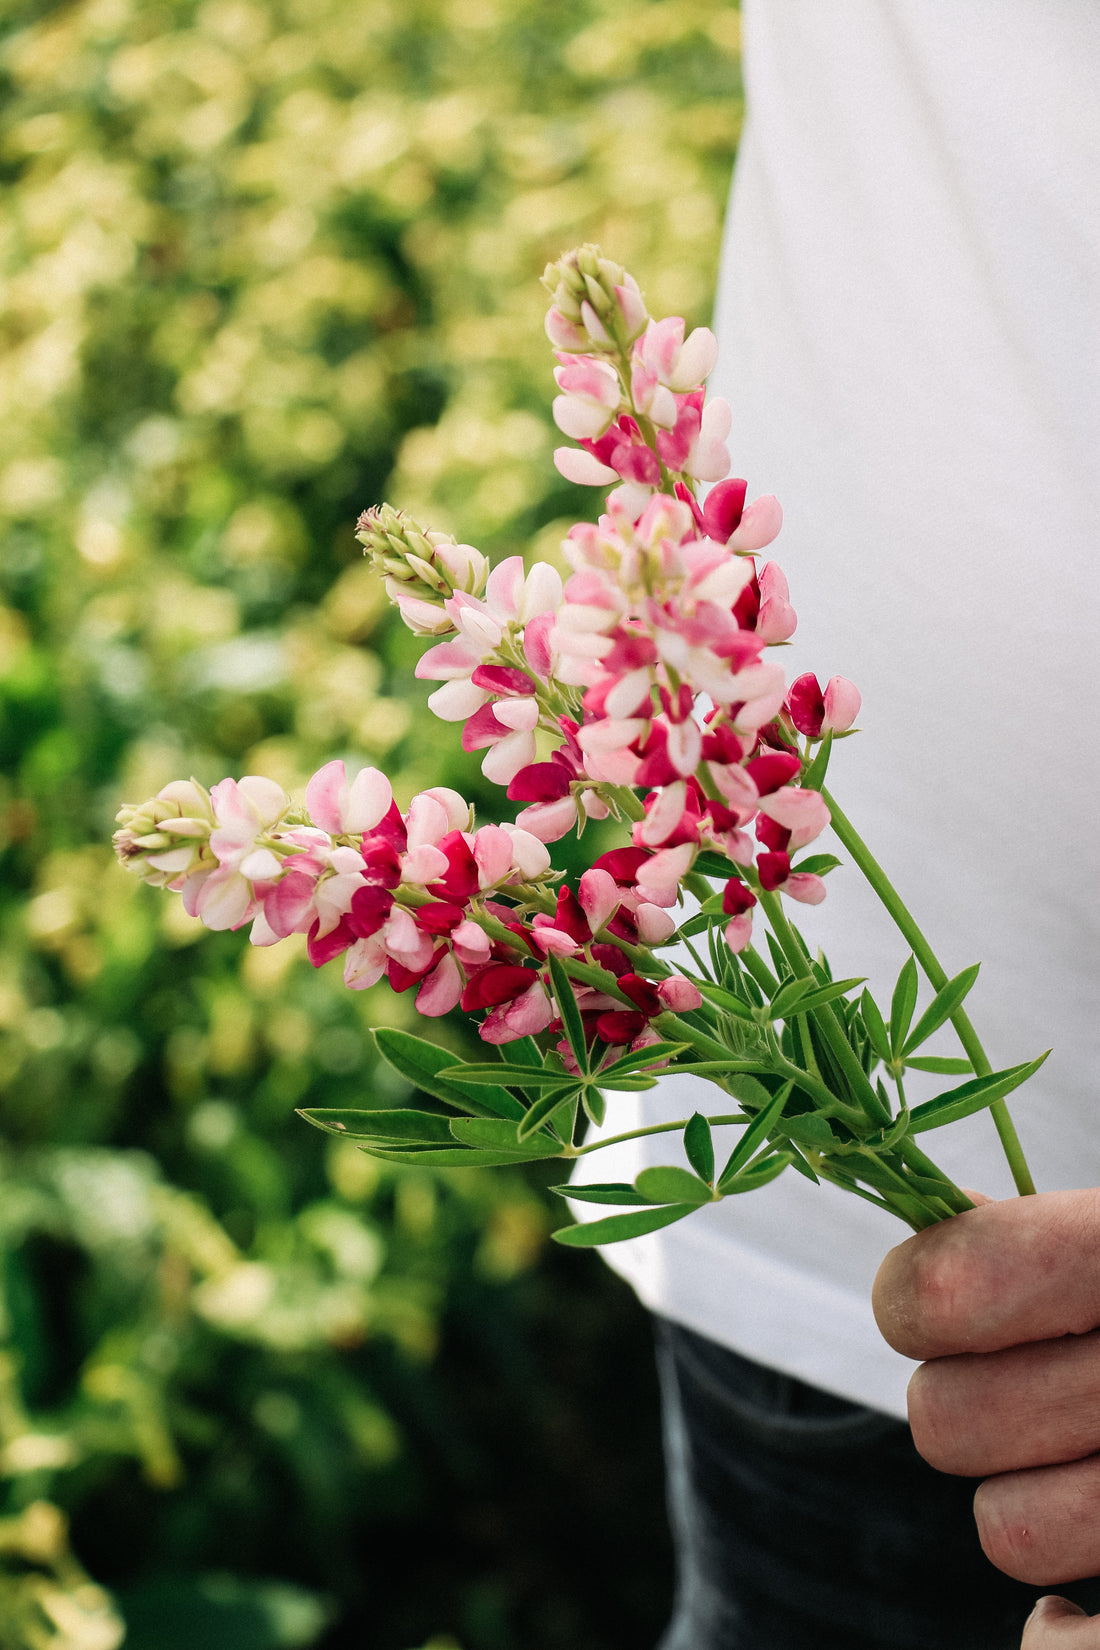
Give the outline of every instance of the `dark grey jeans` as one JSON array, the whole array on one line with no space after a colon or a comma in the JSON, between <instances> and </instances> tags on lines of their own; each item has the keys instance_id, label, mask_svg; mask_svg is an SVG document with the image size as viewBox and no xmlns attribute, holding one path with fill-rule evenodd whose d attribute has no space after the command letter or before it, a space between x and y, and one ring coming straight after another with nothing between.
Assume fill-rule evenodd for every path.
<instances>
[{"instance_id":1,"label":"dark grey jeans","mask_svg":"<svg viewBox=\"0 0 1100 1650\"><path fill-rule=\"evenodd\" d=\"M1041 1591L1010 1580L992 1567L981 1552L971 1511L975 1482L937 1474L915 1451L907 1425L762 1367L679 1326L658 1319L658 1359L662 1385L670 1519L678 1556L674 1616L658 1650L1018 1650L1023 1623ZM1100 1610L1100 1583L1057 1589L1092 1611Z\"/></svg>"}]
</instances>

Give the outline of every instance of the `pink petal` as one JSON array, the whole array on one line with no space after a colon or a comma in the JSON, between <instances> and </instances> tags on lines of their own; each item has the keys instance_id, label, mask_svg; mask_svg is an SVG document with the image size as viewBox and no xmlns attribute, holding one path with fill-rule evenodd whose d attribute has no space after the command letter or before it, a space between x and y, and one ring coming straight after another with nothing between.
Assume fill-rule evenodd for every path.
<instances>
[{"instance_id":1,"label":"pink petal","mask_svg":"<svg viewBox=\"0 0 1100 1650\"><path fill-rule=\"evenodd\" d=\"M511 839L499 825L487 825L476 832L473 841L473 853L478 869L479 887L484 890L504 880L513 868L513 847Z\"/></svg>"},{"instance_id":2,"label":"pink petal","mask_svg":"<svg viewBox=\"0 0 1100 1650\"><path fill-rule=\"evenodd\" d=\"M579 485L604 486L619 479L618 473L586 452L575 448L563 447L555 450L553 457L556 468L566 479Z\"/></svg>"},{"instance_id":3,"label":"pink petal","mask_svg":"<svg viewBox=\"0 0 1100 1650\"><path fill-rule=\"evenodd\" d=\"M826 885L820 876L810 873L796 873L788 876L782 885L782 892L795 900L811 905L820 904L826 897Z\"/></svg>"},{"instance_id":4,"label":"pink petal","mask_svg":"<svg viewBox=\"0 0 1100 1650\"><path fill-rule=\"evenodd\" d=\"M637 908L635 915L639 936L645 944L652 945L663 944L676 932L676 923L670 912L649 902L642 902Z\"/></svg>"},{"instance_id":5,"label":"pink petal","mask_svg":"<svg viewBox=\"0 0 1100 1650\"><path fill-rule=\"evenodd\" d=\"M536 753L536 744L534 731L522 730L508 734L488 750L482 762L482 772L492 783L507 786L521 770L533 763Z\"/></svg>"},{"instance_id":6,"label":"pink petal","mask_svg":"<svg viewBox=\"0 0 1100 1650\"><path fill-rule=\"evenodd\" d=\"M861 698L859 691L850 681L837 676L830 679L824 694L825 729L840 732L845 731L852 726L860 710Z\"/></svg>"},{"instance_id":7,"label":"pink petal","mask_svg":"<svg viewBox=\"0 0 1100 1650\"><path fill-rule=\"evenodd\" d=\"M653 847L659 846L674 832L682 820L686 805L687 793L686 782L680 781L674 784L666 786L657 794L657 799L644 821L635 827L637 839L641 844Z\"/></svg>"},{"instance_id":8,"label":"pink petal","mask_svg":"<svg viewBox=\"0 0 1100 1650\"><path fill-rule=\"evenodd\" d=\"M730 548L741 551L754 551L764 548L776 538L782 526L782 510L778 500L772 495L762 495L752 502L744 511L739 525L728 541Z\"/></svg>"},{"instance_id":9,"label":"pink petal","mask_svg":"<svg viewBox=\"0 0 1100 1650\"><path fill-rule=\"evenodd\" d=\"M522 811L517 817L516 824L545 843L558 840L575 825L578 815L576 803L572 796L567 796L558 801L539 803Z\"/></svg>"},{"instance_id":10,"label":"pink petal","mask_svg":"<svg viewBox=\"0 0 1100 1650\"><path fill-rule=\"evenodd\" d=\"M417 994L416 1002L417 1012L428 1017L439 1017L457 1006L463 989L462 975L455 958L447 951L433 970L426 977Z\"/></svg>"},{"instance_id":11,"label":"pink petal","mask_svg":"<svg viewBox=\"0 0 1100 1650\"><path fill-rule=\"evenodd\" d=\"M593 935L603 928L620 904L620 894L617 884L607 871L594 868L584 873L579 881L578 896Z\"/></svg>"},{"instance_id":12,"label":"pink petal","mask_svg":"<svg viewBox=\"0 0 1100 1650\"><path fill-rule=\"evenodd\" d=\"M693 983L683 977L673 976L658 983L656 993L666 1008L674 1012L688 1012L699 1008L702 1004L702 995Z\"/></svg>"},{"instance_id":13,"label":"pink petal","mask_svg":"<svg viewBox=\"0 0 1100 1650\"><path fill-rule=\"evenodd\" d=\"M357 834L369 832L385 817L394 798L388 778L379 770L372 767L361 768L350 786L344 811L343 832Z\"/></svg>"}]
</instances>

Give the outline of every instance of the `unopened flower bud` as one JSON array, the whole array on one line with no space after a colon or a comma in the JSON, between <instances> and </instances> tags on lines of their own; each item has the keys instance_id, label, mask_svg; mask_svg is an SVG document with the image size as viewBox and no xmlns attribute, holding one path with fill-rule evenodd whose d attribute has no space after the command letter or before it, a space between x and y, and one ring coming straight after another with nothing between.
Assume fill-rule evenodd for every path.
<instances>
[{"instance_id":1,"label":"unopened flower bud","mask_svg":"<svg viewBox=\"0 0 1100 1650\"><path fill-rule=\"evenodd\" d=\"M471 546L458 544L451 535L421 529L411 517L385 503L363 513L358 520L356 536L385 584L388 596L398 607L405 623L418 635L445 635L455 629L443 605L456 591L478 597L484 590L490 568L487 558Z\"/></svg>"},{"instance_id":2,"label":"unopened flower bud","mask_svg":"<svg viewBox=\"0 0 1100 1650\"><path fill-rule=\"evenodd\" d=\"M123 868L134 871L153 886L167 886L206 863L212 868L215 862L207 845L215 822L209 795L197 781L173 781L150 799L138 805L123 805L116 817L120 828L113 837L116 854Z\"/></svg>"},{"instance_id":3,"label":"unopened flower bud","mask_svg":"<svg viewBox=\"0 0 1100 1650\"><path fill-rule=\"evenodd\" d=\"M542 281L554 301L546 327L554 344L580 352L596 352L626 347L644 331L649 319L638 285L622 267L604 256L596 245L587 244L564 254L547 268Z\"/></svg>"}]
</instances>

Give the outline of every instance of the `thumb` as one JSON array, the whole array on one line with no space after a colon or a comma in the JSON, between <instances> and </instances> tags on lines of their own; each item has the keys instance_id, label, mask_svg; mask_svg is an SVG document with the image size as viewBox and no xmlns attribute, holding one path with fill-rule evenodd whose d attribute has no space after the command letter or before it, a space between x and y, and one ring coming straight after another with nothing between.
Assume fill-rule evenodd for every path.
<instances>
[{"instance_id":1,"label":"thumb","mask_svg":"<svg viewBox=\"0 0 1100 1650\"><path fill-rule=\"evenodd\" d=\"M1059 1596L1047 1595L1039 1600L1025 1626L1020 1650L1100 1650L1100 1618L1090 1617L1077 1605Z\"/></svg>"}]
</instances>

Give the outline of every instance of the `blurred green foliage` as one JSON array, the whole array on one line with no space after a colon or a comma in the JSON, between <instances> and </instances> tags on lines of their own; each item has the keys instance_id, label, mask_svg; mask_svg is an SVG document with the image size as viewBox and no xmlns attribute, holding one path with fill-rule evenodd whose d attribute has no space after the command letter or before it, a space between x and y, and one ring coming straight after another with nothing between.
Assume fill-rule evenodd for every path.
<instances>
[{"instance_id":1,"label":"blurred green foliage","mask_svg":"<svg viewBox=\"0 0 1100 1650\"><path fill-rule=\"evenodd\" d=\"M293 944L251 951L243 935L201 935L179 907L116 870L106 845L116 808L183 774L266 773L292 788L334 754L385 765L402 804L423 785L447 783L487 802L477 764L426 711L412 672L419 646L392 620L351 536L356 513L384 496L491 552L552 555L578 504L551 466L550 369L537 274L564 246L595 238L641 277L653 308L705 321L740 110L737 10L719 0L12 0L0 8L1 109L0 510L0 1284L0 1648L113 1650L127 1621L127 1650L445 1645L474 1650L615 1650L656 1636L668 1589L647 1343L634 1302L593 1259L545 1252L549 1215L537 1176L388 1169L300 1124L294 1106L403 1102L400 1079L372 1061L368 1027L411 1022L410 997L344 991L337 969L313 973ZM437 1031L462 1050L469 1034L459 1019Z\"/></svg>"}]
</instances>

